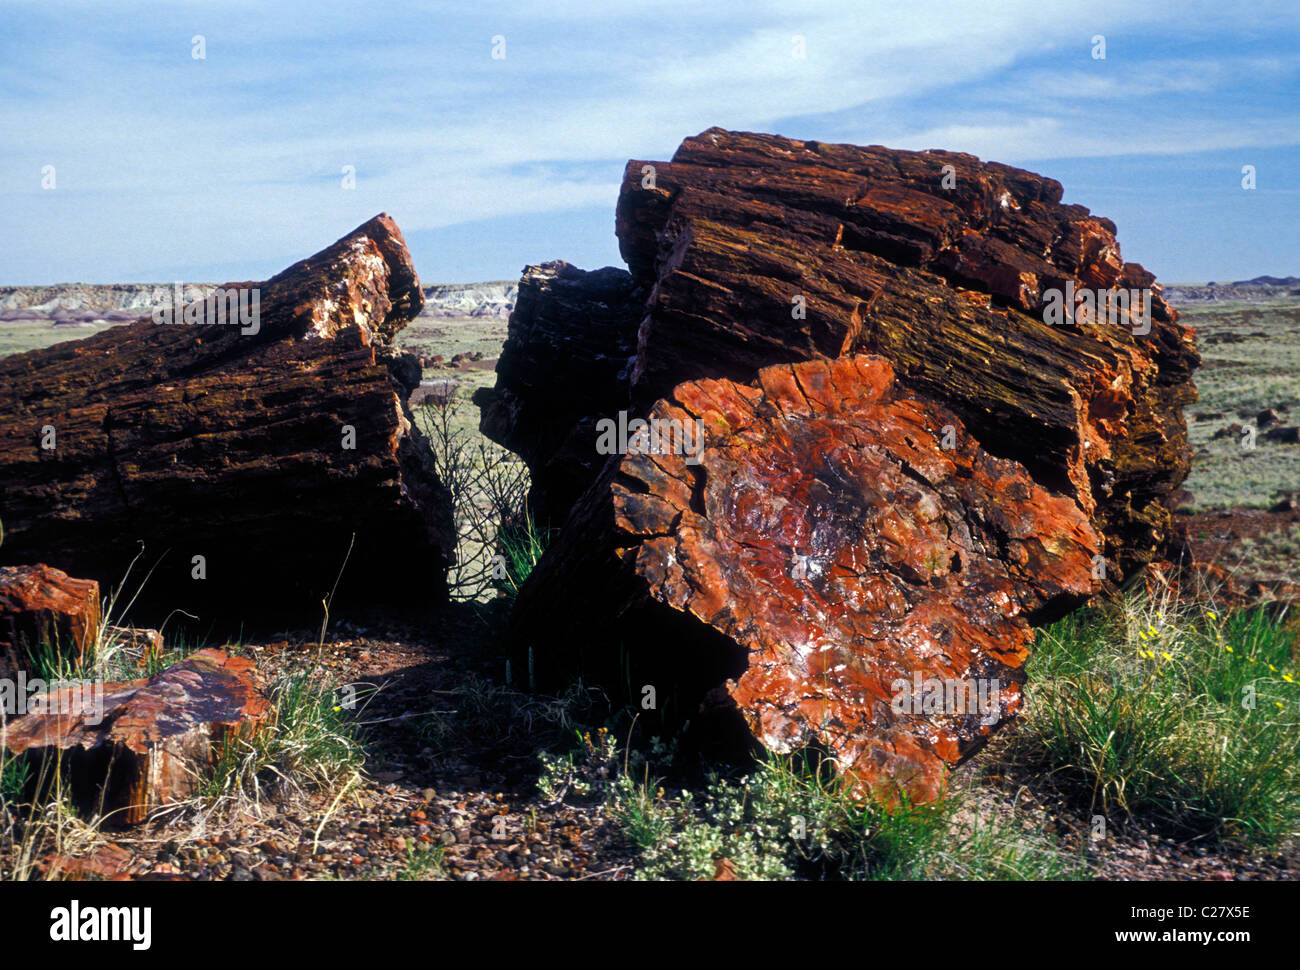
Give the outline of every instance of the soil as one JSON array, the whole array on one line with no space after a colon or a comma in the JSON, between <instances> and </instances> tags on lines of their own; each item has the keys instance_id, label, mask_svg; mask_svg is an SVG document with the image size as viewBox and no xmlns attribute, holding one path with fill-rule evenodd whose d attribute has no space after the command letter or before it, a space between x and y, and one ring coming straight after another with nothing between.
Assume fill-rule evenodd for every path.
<instances>
[{"instance_id":1,"label":"soil","mask_svg":"<svg viewBox=\"0 0 1300 970\"><path fill-rule=\"evenodd\" d=\"M1290 556L1271 561L1248 555L1242 543L1250 543L1291 530L1300 520L1300 506L1292 507L1286 501L1271 510L1238 506L1175 516L1185 535L1195 561L1219 564L1229 571L1243 588L1254 582L1272 582L1280 580L1300 584L1300 556Z\"/></svg>"},{"instance_id":2,"label":"soil","mask_svg":"<svg viewBox=\"0 0 1300 970\"><path fill-rule=\"evenodd\" d=\"M367 759L362 783L339 804L326 795L282 799L272 796L229 813L181 813L128 831L105 832L105 842L79 859L47 858L46 873L57 878L256 881L356 879L547 880L625 880L633 877L635 849L602 807L548 803L537 790L537 751L560 740L553 725L520 723L480 731L472 720L473 694L465 685L491 681L495 663L466 653L463 645L481 640L482 630L472 608L452 606L434 622L374 618L354 624L340 621L321 645L318 631L283 632L243 644L267 678L286 671L311 671L334 682L375 688L360 707ZM989 811L1018 814L1030 824L1057 837L1064 853L1085 853L1103 880L1288 880L1300 877L1300 849L1270 854L1180 841L1137 829L1110 832L1105 842L1091 841L1089 817L1073 811L1031 780L1001 773L996 741L961 770L967 781L976 778ZM446 731L427 731L430 724L447 725Z\"/></svg>"},{"instance_id":3,"label":"soil","mask_svg":"<svg viewBox=\"0 0 1300 970\"><path fill-rule=\"evenodd\" d=\"M206 880L252 880L448 878L458 880L625 879L631 874L632 849L602 808L547 804L538 793L536 747L554 739L543 732L532 738L523 725L503 736L453 730L441 745L420 729L435 717L454 724L464 679L484 676L452 648L475 636L471 611L454 607L437 622L417 625L382 620L355 626L343 623L319 645L319 631L298 631L243 644L243 652L256 658L265 679L285 671L312 671L337 683L362 687L357 719L363 726L367 759L362 783L339 805L326 795L289 798L268 797L230 813L202 815L187 811L128 831L104 832L106 843L82 859L50 858L45 863L67 878ZM430 863L440 850L441 865Z\"/></svg>"}]
</instances>

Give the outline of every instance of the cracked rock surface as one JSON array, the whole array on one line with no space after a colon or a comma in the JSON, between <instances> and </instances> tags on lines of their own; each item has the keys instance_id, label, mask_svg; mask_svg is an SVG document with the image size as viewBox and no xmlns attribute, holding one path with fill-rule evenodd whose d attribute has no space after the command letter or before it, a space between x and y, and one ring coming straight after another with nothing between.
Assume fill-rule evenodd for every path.
<instances>
[{"instance_id":1,"label":"cracked rock surface","mask_svg":"<svg viewBox=\"0 0 1300 970\"><path fill-rule=\"evenodd\" d=\"M621 252L643 302L620 309L615 326L587 330L586 357L619 359L635 322L636 347L597 415L579 374L533 372L527 396L515 392L503 352L497 389L514 404L508 420L485 408L483 430L525 456L535 474L560 454L567 459L568 520L521 590L511 630L517 665L556 685L575 674L667 722L778 751L821 746L861 784L933 797L945 773L1015 711L1030 629L1178 552L1170 511L1191 463L1183 406L1195 400L1196 342L1147 270L1121 257L1113 222L1062 201L1063 187L1051 178L962 154L828 144L714 128L684 141L670 161L629 161L615 217ZM621 410L636 418L703 425L703 450L671 447L653 455L598 445L597 422ZM991 709L974 716L949 698L936 710L893 705L909 679L922 696L951 681L999 684ZM543 423L562 448L539 457L512 443L512 431ZM552 337L544 330L518 327L514 355L539 356ZM563 309L570 328L584 316L583 295L571 291Z\"/></svg>"},{"instance_id":2,"label":"cracked rock surface","mask_svg":"<svg viewBox=\"0 0 1300 970\"><path fill-rule=\"evenodd\" d=\"M26 756L32 766L32 785L49 776L50 766L62 761L67 767L73 800L83 811L103 816L111 826L143 823L154 809L186 800L196 791L225 740L232 732L258 730L271 707L256 685L254 661L204 648L152 678L101 684L101 692L74 685L53 690L46 697L47 710L25 714L5 725L0 738L12 754Z\"/></svg>"},{"instance_id":3,"label":"cracked rock surface","mask_svg":"<svg viewBox=\"0 0 1300 970\"><path fill-rule=\"evenodd\" d=\"M629 455L611 467L579 503L545 570L521 594L515 621L545 665L567 646L620 637L633 685L654 684L659 700L739 711L752 735L770 751L789 752L815 743L831 751L842 769L864 785L898 788L914 799L934 798L942 787L945 764L959 761L1018 710L1031 621L1062 613L1097 589L1091 568L1101 540L1076 504L1041 487L1015 462L991 456L976 444L949 408L898 390L890 364L876 356L765 367L753 387L719 379L687 382L652 410L654 420L703 423L708 444L698 465L675 453ZM709 643L707 656L694 657L668 637L639 639L636 632L694 628L689 643ZM692 666L720 667L727 680L702 696L708 682L693 676ZM961 701L938 711L926 697L936 683ZM586 610L572 610L569 589L589 593ZM943 448L945 429L955 432L951 449Z\"/></svg>"}]
</instances>

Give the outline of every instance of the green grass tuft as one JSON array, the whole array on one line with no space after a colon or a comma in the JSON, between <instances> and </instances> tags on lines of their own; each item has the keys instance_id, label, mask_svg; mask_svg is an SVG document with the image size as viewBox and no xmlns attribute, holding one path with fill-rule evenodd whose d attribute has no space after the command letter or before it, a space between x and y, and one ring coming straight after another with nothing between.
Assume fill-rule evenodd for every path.
<instances>
[{"instance_id":1,"label":"green grass tuft","mask_svg":"<svg viewBox=\"0 0 1300 970\"><path fill-rule=\"evenodd\" d=\"M269 723L250 735L236 735L227 741L210 775L201 786L200 796L214 804L241 799L259 800L272 790L298 792L317 790L344 792L357 785L365 759L351 712L340 705L331 687L314 675L298 673L281 677L268 691L273 705Z\"/></svg>"},{"instance_id":2,"label":"green grass tuft","mask_svg":"<svg viewBox=\"0 0 1300 970\"><path fill-rule=\"evenodd\" d=\"M1294 637L1279 619L1258 608L1223 616L1211 608L1180 607L1169 598L1136 597L1121 604L1075 614L1039 632L1028 667L1027 711L1010 742L1012 761L1066 792L1080 808L1140 823L1178 835L1275 845L1294 835L1300 818L1300 691L1293 659Z\"/></svg>"}]
</instances>

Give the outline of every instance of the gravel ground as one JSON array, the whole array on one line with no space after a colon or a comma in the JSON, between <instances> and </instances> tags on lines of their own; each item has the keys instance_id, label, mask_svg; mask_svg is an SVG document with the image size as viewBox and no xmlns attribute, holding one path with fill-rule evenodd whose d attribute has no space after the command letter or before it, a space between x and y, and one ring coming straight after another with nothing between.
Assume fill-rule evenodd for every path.
<instances>
[{"instance_id":1,"label":"gravel ground","mask_svg":"<svg viewBox=\"0 0 1300 970\"><path fill-rule=\"evenodd\" d=\"M183 811L132 830L104 833L104 843L79 858L48 858L43 866L49 875L66 877L222 880L377 879L541 880L620 879L630 873L631 850L601 808L546 805L536 791L536 745L554 737L551 725L537 724L535 738L520 730L474 732L457 729L460 681L466 677L480 684L482 674L454 660L435 643L418 640L413 629L339 626L321 650L309 631L243 644L267 681L282 672L307 670L338 683L377 687L360 709L367 758L362 782L337 805L331 793L266 799L226 812ZM454 616L442 630L445 636L474 622ZM430 724L437 724L443 737L430 739ZM0 870L12 869L0 853Z\"/></svg>"},{"instance_id":2,"label":"gravel ground","mask_svg":"<svg viewBox=\"0 0 1300 970\"><path fill-rule=\"evenodd\" d=\"M225 812L188 809L129 831L105 832L95 849L73 857L47 857L41 865L47 876L57 878L265 881L292 880L620 880L632 877L635 850L601 806L547 803L536 790L537 751L563 740L566 730L539 708L510 708L511 698L489 683L492 664L447 645L472 642L481 632L470 612L454 610L437 623L380 621L354 626L339 622L321 650L312 631L279 634L243 644L267 680L286 672L307 671L335 683L374 687L356 718L364 727L366 762L361 783L339 802L331 793L270 797ZM1090 843L1088 819L1072 813L1023 779L999 773L996 742L958 774L967 783L977 779L982 812L1016 813L1057 838L1064 852L1077 853L1082 844L1102 880L1286 880L1300 875L1297 849L1264 855L1181 843L1141 831L1113 831L1104 843ZM0 851L0 871L12 871L12 861ZM419 633L437 628L437 642Z\"/></svg>"}]
</instances>

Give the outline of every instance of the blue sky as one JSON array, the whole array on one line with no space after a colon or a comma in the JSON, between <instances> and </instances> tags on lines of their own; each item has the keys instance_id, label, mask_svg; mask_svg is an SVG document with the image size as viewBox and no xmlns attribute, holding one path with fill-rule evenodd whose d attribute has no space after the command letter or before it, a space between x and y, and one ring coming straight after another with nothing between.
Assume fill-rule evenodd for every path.
<instances>
[{"instance_id":1,"label":"blue sky","mask_svg":"<svg viewBox=\"0 0 1300 970\"><path fill-rule=\"evenodd\" d=\"M712 126L909 149L946 148L1029 168L1062 180L1067 198L1115 220L1124 254L1172 282L1300 273L1300 7L1295 1L1254 3L1016 0L1001 2L711 2L345 3L189 2L138 4L5 1L0 7L0 204L7 242L0 254L0 284L263 279L384 210L401 225L425 283L516 277L526 263L561 257L585 267L620 263L613 226L618 183L627 158L666 159L683 138ZM1242 189L1242 166L1255 166L1256 189ZM54 166L55 189L41 188L44 166ZM355 189L343 188L343 166L355 166ZM1093 58L1095 35L1105 36L1105 59ZM505 37L505 59L491 57L496 36ZM206 58L193 58L194 36L202 34ZM804 37L806 57L794 57L794 36Z\"/></svg>"}]
</instances>

